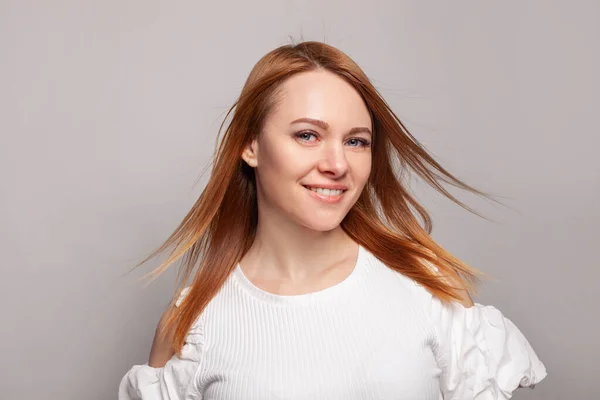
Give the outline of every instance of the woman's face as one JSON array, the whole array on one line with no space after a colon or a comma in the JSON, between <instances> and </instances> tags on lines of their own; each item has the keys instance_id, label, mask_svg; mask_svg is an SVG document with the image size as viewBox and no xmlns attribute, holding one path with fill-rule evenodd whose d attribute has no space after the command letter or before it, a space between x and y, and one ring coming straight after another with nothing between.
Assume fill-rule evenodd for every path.
<instances>
[{"instance_id":1,"label":"woman's face","mask_svg":"<svg viewBox=\"0 0 600 400\"><path fill-rule=\"evenodd\" d=\"M265 121L264 128L259 136L243 153L244 160L255 169L258 205L261 218L273 216L286 219L312 230L327 231L337 227L357 200L367 181L371 168L371 130L372 122L367 107L358 92L343 79L328 71L312 71L294 75L282 84L280 102Z\"/></svg>"}]
</instances>

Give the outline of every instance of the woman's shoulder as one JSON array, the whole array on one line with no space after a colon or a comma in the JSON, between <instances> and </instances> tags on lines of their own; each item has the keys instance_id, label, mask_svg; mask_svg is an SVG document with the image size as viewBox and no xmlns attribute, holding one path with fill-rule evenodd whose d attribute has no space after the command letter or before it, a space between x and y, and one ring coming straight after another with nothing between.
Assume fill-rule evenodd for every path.
<instances>
[{"instance_id":1,"label":"woman's shoulder","mask_svg":"<svg viewBox=\"0 0 600 400\"><path fill-rule=\"evenodd\" d=\"M412 293L421 297L426 298L427 290L415 280L400 272L392 268L378 258L372 253L367 250L367 255L366 259L372 272L382 282L392 282L396 285L399 284ZM437 272L438 269L433 264L425 262L424 264L431 269Z\"/></svg>"},{"instance_id":2,"label":"woman's shoulder","mask_svg":"<svg viewBox=\"0 0 600 400\"><path fill-rule=\"evenodd\" d=\"M394 297L401 295L404 307L411 306L422 309L426 312L433 298L431 292L414 279L390 267L372 254L368 252L367 260L371 273L370 273L377 282L372 284L384 294Z\"/></svg>"}]
</instances>

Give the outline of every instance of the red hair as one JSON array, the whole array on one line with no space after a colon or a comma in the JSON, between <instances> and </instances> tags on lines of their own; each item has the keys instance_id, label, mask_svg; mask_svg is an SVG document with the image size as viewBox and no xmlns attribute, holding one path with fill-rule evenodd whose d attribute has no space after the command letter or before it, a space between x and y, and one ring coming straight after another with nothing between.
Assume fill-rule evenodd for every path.
<instances>
[{"instance_id":1,"label":"red hair","mask_svg":"<svg viewBox=\"0 0 600 400\"><path fill-rule=\"evenodd\" d=\"M363 98L373 120L372 171L362 194L343 220L341 226L346 233L389 267L414 280L443 301L459 300L462 289L476 294L480 277L486 275L464 263L442 248L431 238L432 222L427 212L404 187L403 179L409 169L453 202L478 215L443 188L441 181L495 201L488 195L460 181L442 167L408 131L384 100L358 65L339 49L320 42L310 41L278 47L262 57L252 70L237 101L229 110L219 130L219 136L227 118L233 112L231 121L215 151L211 176L202 194L177 228L164 243L137 266L142 264L169 248L173 248L167 260L149 274L155 277L183 256L183 261L178 274L178 285L173 301L185 286L191 286L180 307L174 308L163 330L174 330L172 346L179 354L189 329L221 287L253 242L256 230L258 216L254 171L241 158L242 151L261 130L266 116L277 106L280 84L295 74L317 70L327 70L346 80ZM437 274L425 265L423 260L433 263L438 269ZM459 282L463 285L453 286L449 282ZM422 227L413 211L422 219Z\"/></svg>"}]
</instances>

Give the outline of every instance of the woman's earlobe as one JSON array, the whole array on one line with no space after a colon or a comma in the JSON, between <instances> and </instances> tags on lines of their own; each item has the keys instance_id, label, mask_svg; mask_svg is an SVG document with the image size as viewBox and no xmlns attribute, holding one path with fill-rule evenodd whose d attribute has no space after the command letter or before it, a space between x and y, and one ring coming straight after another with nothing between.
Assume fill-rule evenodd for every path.
<instances>
[{"instance_id":1,"label":"woman's earlobe","mask_svg":"<svg viewBox=\"0 0 600 400\"><path fill-rule=\"evenodd\" d=\"M248 166L249 166L253 168L257 167L256 166L256 162L255 159L251 158L253 159L244 159L244 160Z\"/></svg>"},{"instance_id":2,"label":"woman's earlobe","mask_svg":"<svg viewBox=\"0 0 600 400\"><path fill-rule=\"evenodd\" d=\"M256 156L252 148L248 147L246 147L243 151L241 156L242 158L250 167L255 168L257 165L257 161Z\"/></svg>"}]
</instances>

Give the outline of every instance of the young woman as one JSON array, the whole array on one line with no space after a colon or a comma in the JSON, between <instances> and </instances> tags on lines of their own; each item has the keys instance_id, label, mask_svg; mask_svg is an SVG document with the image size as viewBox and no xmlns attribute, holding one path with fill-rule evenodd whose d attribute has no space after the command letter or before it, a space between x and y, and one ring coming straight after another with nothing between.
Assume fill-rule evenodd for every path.
<instances>
[{"instance_id":1,"label":"young woman","mask_svg":"<svg viewBox=\"0 0 600 400\"><path fill-rule=\"evenodd\" d=\"M440 186L440 180L481 195L488 196L461 182L438 164L405 128L357 65L340 50L317 41L279 47L263 57L253 69L232 110L236 110L216 152L211 179L195 205L169 240L142 263L173 246L170 256L155 272L159 273L183 255L184 262L179 286L158 327L148 363L132 367L120 382L119 399L411 399L507 399L517 387L532 387L546 376L546 370L521 332L494 307L473 303L470 296L483 274L460 261L430 238L431 219L403 185L403 175L409 169L461 206L466 207ZM412 210L423 219L422 227Z\"/></svg>"}]
</instances>

